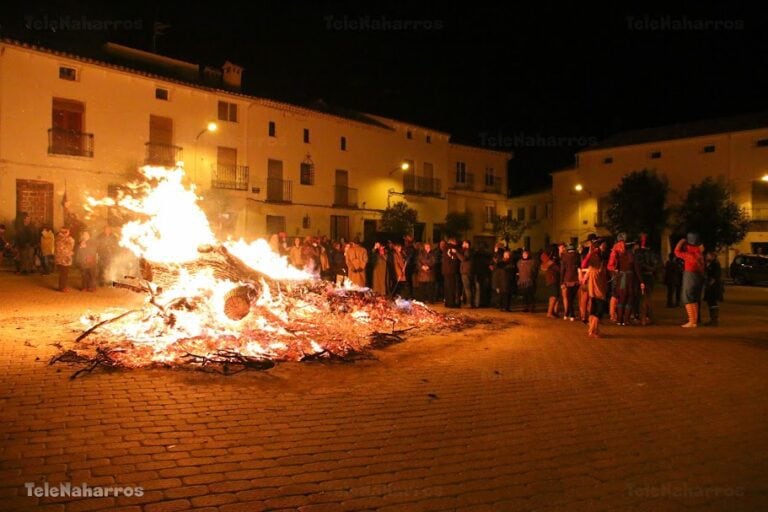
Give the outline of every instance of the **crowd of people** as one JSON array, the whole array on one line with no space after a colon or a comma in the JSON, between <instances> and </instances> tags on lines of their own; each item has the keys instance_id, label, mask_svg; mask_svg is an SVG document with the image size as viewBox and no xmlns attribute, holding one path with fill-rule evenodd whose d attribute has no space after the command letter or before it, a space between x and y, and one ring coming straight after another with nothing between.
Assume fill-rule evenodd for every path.
<instances>
[{"instance_id":1,"label":"crowd of people","mask_svg":"<svg viewBox=\"0 0 768 512\"><path fill-rule=\"evenodd\" d=\"M697 327L701 321L701 302L706 302L709 312L709 325L719 325L719 304L723 299L722 271L716 253L703 251L698 235L691 233L678 243L665 263L648 245L648 237L643 233L638 241L629 241L624 233L611 240L592 234L581 244L556 243L534 253L525 248L512 249L505 241L489 247L451 238L437 243L418 242L408 235L397 241L376 242L369 250L358 240L331 240L323 236L289 237L283 232L270 236L271 250L285 257L290 265L310 272L338 285L348 282L392 298L415 299L428 304L443 304L448 308L495 308L508 313L517 302L524 313L536 312L538 297L545 296L547 317L587 323L589 336L601 337L600 324L605 315L617 326L652 324L656 320L651 301L655 286L661 276L667 288L667 307L685 306L687 321L682 327ZM0 252L11 258L19 275L38 271L46 275L58 270L60 291L69 291L70 268L79 268L82 291L94 291L96 287L111 284L110 270L120 258L123 273L138 272L138 260L127 258L112 227L107 226L93 238L84 224L68 223L55 234L49 225L38 230L27 216L17 224L13 240L6 240L4 226L0 225Z\"/></svg>"},{"instance_id":2,"label":"crowd of people","mask_svg":"<svg viewBox=\"0 0 768 512\"><path fill-rule=\"evenodd\" d=\"M81 277L80 290L92 292L99 286L111 285L110 273L118 261L130 267L132 258L128 257L128 251L120 247L117 235L112 226L105 226L98 235L92 237L85 224L69 223L63 226L55 233L50 225L44 225L39 228L32 223L30 216L23 216L16 226L14 238L7 239L5 225L0 225L0 254L12 262L16 274L25 275L40 272L43 276L58 272L58 290L64 292L70 291L70 271L73 267L78 269ZM124 272L131 272L130 268L126 268Z\"/></svg>"},{"instance_id":3,"label":"crowd of people","mask_svg":"<svg viewBox=\"0 0 768 512\"><path fill-rule=\"evenodd\" d=\"M657 283L662 277L667 289L667 307L674 308L684 304L688 318L683 327L697 327L701 320L700 305L703 299L709 307L709 325L716 326L719 320L719 304L723 298L723 279L716 253L703 251L698 235L692 233L678 244L665 263L648 244L648 236L643 233L638 241L629 241L624 233L611 240L592 234L580 245L556 243L535 253L523 248L513 249L501 241L493 247L473 247L470 241L444 240L437 243L415 242L408 235L401 241L376 242L369 252L359 241L331 241L324 237L294 238L291 245L285 233L272 235L270 243L274 251L286 256L293 266L318 273L325 279L340 284L346 277L356 285L370 288L382 295L418 300L428 304L442 303L448 308L494 308L509 312L517 300L522 312L535 313L539 296L546 295L546 316L571 321L579 320L588 325L588 336L601 337L600 324L605 315L617 326L648 325L655 322L652 298Z\"/></svg>"}]
</instances>

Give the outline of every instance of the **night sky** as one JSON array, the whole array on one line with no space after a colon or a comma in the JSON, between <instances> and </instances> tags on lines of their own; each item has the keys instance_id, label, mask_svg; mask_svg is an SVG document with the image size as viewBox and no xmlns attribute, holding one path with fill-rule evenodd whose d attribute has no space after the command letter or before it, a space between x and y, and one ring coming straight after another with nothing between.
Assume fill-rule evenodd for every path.
<instances>
[{"instance_id":1,"label":"night sky","mask_svg":"<svg viewBox=\"0 0 768 512\"><path fill-rule=\"evenodd\" d=\"M456 141L513 151L513 191L518 192L548 185L548 172L572 163L574 153L617 131L758 111L768 108L768 69L764 63L768 48L768 24L758 7L744 8L718 1L711 9L698 2L687 8L612 5L607 7L539 2L416 2L388 1L379 6L366 2L250 2L244 10L219 1L200 8L156 2L126 6L91 6L86 2L28 2L3 5L1 34L43 43L47 40L110 40L150 50L155 21L169 25L157 39L157 52L219 67L226 58L244 66L247 93L303 104L322 99L327 103L405 120L453 133ZM117 20L141 20L141 29L97 31L53 31L29 28L29 20L67 16Z\"/></svg>"}]
</instances>

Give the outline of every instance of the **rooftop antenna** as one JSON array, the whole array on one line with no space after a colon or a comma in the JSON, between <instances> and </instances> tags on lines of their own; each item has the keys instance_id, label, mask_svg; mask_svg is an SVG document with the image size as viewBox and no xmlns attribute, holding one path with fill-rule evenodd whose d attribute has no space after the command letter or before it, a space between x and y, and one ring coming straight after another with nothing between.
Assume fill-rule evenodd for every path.
<instances>
[{"instance_id":1,"label":"rooftop antenna","mask_svg":"<svg viewBox=\"0 0 768 512\"><path fill-rule=\"evenodd\" d=\"M165 30L171 27L171 25L161 22L155 21L153 25L152 46L152 52L157 54L157 37L165 35Z\"/></svg>"}]
</instances>

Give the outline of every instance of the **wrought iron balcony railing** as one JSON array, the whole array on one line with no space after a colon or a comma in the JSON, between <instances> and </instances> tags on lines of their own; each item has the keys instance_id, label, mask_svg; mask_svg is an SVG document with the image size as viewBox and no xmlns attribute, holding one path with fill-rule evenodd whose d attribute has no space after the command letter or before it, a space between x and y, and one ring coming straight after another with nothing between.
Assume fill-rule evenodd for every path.
<instances>
[{"instance_id":1,"label":"wrought iron balcony railing","mask_svg":"<svg viewBox=\"0 0 768 512\"><path fill-rule=\"evenodd\" d=\"M275 179L269 178L271 179L267 179L267 195L266 202L277 202L288 203L292 202L292 182L287 180Z\"/></svg>"},{"instance_id":2,"label":"wrought iron balcony railing","mask_svg":"<svg viewBox=\"0 0 768 512\"><path fill-rule=\"evenodd\" d=\"M750 220L755 221L768 221L768 207L753 207L750 211Z\"/></svg>"},{"instance_id":3,"label":"wrought iron balcony railing","mask_svg":"<svg viewBox=\"0 0 768 512\"><path fill-rule=\"evenodd\" d=\"M466 173L465 175L461 177L457 176L455 181L453 185L452 184L452 189L459 190L474 190L474 174L470 173Z\"/></svg>"},{"instance_id":4,"label":"wrought iron balcony railing","mask_svg":"<svg viewBox=\"0 0 768 512\"><path fill-rule=\"evenodd\" d=\"M491 193L500 194L501 192L501 179L495 179L490 182L485 182L483 187L483 191L487 193Z\"/></svg>"},{"instance_id":5,"label":"wrought iron balcony railing","mask_svg":"<svg viewBox=\"0 0 768 512\"><path fill-rule=\"evenodd\" d=\"M182 147L166 144L156 143L150 141L145 144L146 149L145 162L146 165L153 165L170 167L174 167L177 163L183 159L183 151Z\"/></svg>"},{"instance_id":6,"label":"wrought iron balcony railing","mask_svg":"<svg viewBox=\"0 0 768 512\"><path fill-rule=\"evenodd\" d=\"M336 185L334 188L334 196L333 207L340 207L357 208L358 205L357 198L358 189L345 186Z\"/></svg>"},{"instance_id":7,"label":"wrought iron balcony railing","mask_svg":"<svg viewBox=\"0 0 768 512\"><path fill-rule=\"evenodd\" d=\"M433 196L441 196L441 185L439 179L425 177L409 174L404 176L403 177L403 183L404 193L413 194Z\"/></svg>"},{"instance_id":8,"label":"wrought iron balcony railing","mask_svg":"<svg viewBox=\"0 0 768 512\"><path fill-rule=\"evenodd\" d=\"M94 151L94 135L90 133L85 133L73 130L58 128L50 128L48 131L48 153L53 154L88 157L93 157Z\"/></svg>"},{"instance_id":9,"label":"wrought iron balcony railing","mask_svg":"<svg viewBox=\"0 0 768 512\"><path fill-rule=\"evenodd\" d=\"M248 190L249 184L249 166L230 165L216 164L212 170L211 187L219 189L240 190Z\"/></svg>"}]
</instances>

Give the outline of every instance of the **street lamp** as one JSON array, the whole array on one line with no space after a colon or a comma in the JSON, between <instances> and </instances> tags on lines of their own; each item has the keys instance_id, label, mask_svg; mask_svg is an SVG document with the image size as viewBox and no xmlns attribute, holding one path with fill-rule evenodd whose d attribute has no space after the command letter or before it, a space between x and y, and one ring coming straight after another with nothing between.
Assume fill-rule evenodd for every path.
<instances>
[{"instance_id":1,"label":"street lamp","mask_svg":"<svg viewBox=\"0 0 768 512\"><path fill-rule=\"evenodd\" d=\"M216 123L214 122L209 122L206 127L199 132L196 137L195 140L196 143L203 134L207 132L213 132L217 131L218 127Z\"/></svg>"},{"instance_id":2,"label":"street lamp","mask_svg":"<svg viewBox=\"0 0 768 512\"><path fill-rule=\"evenodd\" d=\"M209 132L213 133L213 132L217 131L218 127L216 123L211 121L196 135L194 144L195 152L195 164L193 170L193 183L196 182L197 168L197 145L200 138L203 134Z\"/></svg>"},{"instance_id":3,"label":"street lamp","mask_svg":"<svg viewBox=\"0 0 768 512\"><path fill-rule=\"evenodd\" d=\"M410 165L409 163L404 161L397 167L396 167L389 172L388 176L391 176L395 171L400 170L404 172L406 172L410 169Z\"/></svg>"}]
</instances>

